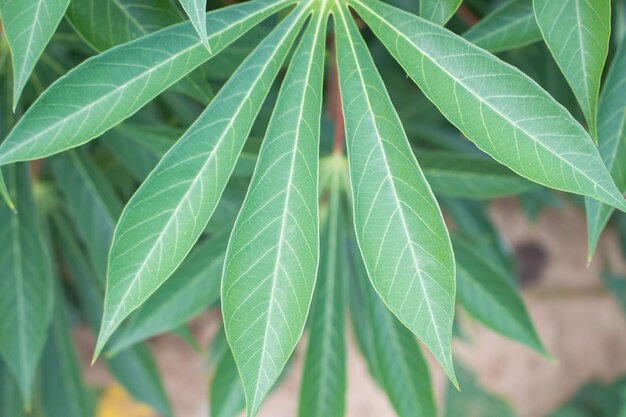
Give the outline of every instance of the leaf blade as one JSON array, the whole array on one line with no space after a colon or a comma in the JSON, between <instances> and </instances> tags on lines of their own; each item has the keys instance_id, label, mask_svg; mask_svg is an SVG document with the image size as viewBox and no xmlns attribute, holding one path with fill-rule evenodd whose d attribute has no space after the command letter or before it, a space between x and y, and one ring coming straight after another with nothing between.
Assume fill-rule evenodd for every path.
<instances>
[{"instance_id":1,"label":"leaf blade","mask_svg":"<svg viewBox=\"0 0 626 417\"><path fill-rule=\"evenodd\" d=\"M462 0L419 0L419 15L428 20L440 25L444 25L454 14L462 2Z\"/></svg>"},{"instance_id":2,"label":"leaf blade","mask_svg":"<svg viewBox=\"0 0 626 417\"><path fill-rule=\"evenodd\" d=\"M206 49L195 35L189 22L162 30L109 50L86 61L56 82L33 104L0 146L0 166L17 161L41 158L79 145L93 139L131 115L151 99L211 57ZM239 37L261 20L290 4L291 0L257 0L219 9L206 16L212 31L208 38L216 54ZM68 95L66 91L80 88L81 96ZM152 77L158 78L160 82L149 82ZM105 85L96 81L106 79ZM93 113L104 115L94 117Z\"/></svg>"},{"instance_id":3,"label":"leaf blade","mask_svg":"<svg viewBox=\"0 0 626 417\"><path fill-rule=\"evenodd\" d=\"M581 0L533 0L533 4L536 20L544 39L561 70L575 94L587 120L592 137L597 139L597 106L602 72L607 55L610 35L610 0L599 0L592 2Z\"/></svg>"},{"instance_id":4,"label":"leaf blade","mask_svg":"<svg viewBox=\"0 0 626 417\"><path fill-rule=\"evenodd\" d=\"M447 30L379 1L365 3L360 0L350 2L409 75L443 114L449 120L484 151L520 175L540 184L561 190L589 196L610 204L621 210L626 210L626 202L616 187L600 158L596 146L585 131L560 104L523 73ZM512 137L516 146L510 146Z\"/></svg>"},{"instance_id":5,"label":"leaf blade","mask_svg":"<svg viewBox=\"0 0 626 417\"><path fill-rule=\"evenodd\" d=\"M211 48L207 40L207 32L206 21L204 17L206 13L206 0L179 0L180 3L190 19L200 38L207 49L211 54Z\"/></svg>"},{"instance_id":6,"label":"leaf blade","mask_svg":"<svg viewBox=\"0 0 626 417\"><path fill-rule=\"evenodd\" d=\"M226 257L222 287L222 307L226 334L242 377L249 416L256 415L262 401L280 375L303 331L315 283L319 252L318 245L317 180L325 31L327 15L324 4L309 24L295 53L284 81L261 150L251 185L233 230ZM268 199L268 190L281 190L274 194Z\"/></svg>"},{"instance_id":7,"label":"leaf blade","mask_svg":"<svg viewBox=\"0 0 626 417\"><path fill-rule=\"evenodd\" d=\"M451 334L454 311L455 279L453 253L443 218L432 193L411 151L404 131L366 47L353 22L347 18L345 9L337 9L336 38L340 87L343 107L353 200L354 223L359 245L372 283L387 306L433 353L452 381L455 381L451 355ZM365 174L378 180L364 181ZM418 306L409 300L421 300Z\"/></svg>"}]
</instances>

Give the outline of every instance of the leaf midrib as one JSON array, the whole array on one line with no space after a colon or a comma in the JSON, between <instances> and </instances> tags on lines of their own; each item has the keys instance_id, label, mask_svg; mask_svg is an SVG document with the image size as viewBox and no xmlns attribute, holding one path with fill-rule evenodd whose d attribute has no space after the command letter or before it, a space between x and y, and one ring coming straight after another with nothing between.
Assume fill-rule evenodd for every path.
<instances>
[{"instance_id":1,"label":"leaf midrib","mask_svg":"<svg viewBox=\"0 0 626 417\"><path fill-rule=\"evenodd\" d=\"M537 140L524 129L501 113L488 102L485 101L471 89L460 80L454 76L427 54L408 37L387 22L384 18L369 7L360 0L350 0L357 3L362 7L366 9L372 14L378 17L378 20L383 23L399 36L403 38L412 45L425 57L447 75L455 82L460 85L480 102L484 104L500 117L522 132L536 144L540 146L552 155L556 157L572 169L591 182L609 195L614 195L598 182L590 178L586 173L576 166L571 164L541 142ZM621 203L613 196L614 203L618 203L618 207L626 207ZM559 106L550 95L548 99ZM518 174L527 178L527 176L520 172ZM510 65L503 62L502 64L507 66Z\"/></svg>"},{"instance_id":2,"label":"leaf midrib","mask_svg":"<svg viewBox=\"0 0 626 417\"><path fill-rule=\"evenodd\" d=\"M428 292L424 285L420 263L416 256L413 241L407 230L407 224L404 212L397 197L397 193L389 167L387 163L384 164L387 174L387 179L390 183L393 193L396 198L393 199L402 222L404 235L410 248L411 257L413 258L413 263L417 269L418 280L420 284L428 310L431 321L431 324L436 322L430 298L426 295ZM377 145L380 149L386 161L386 152L381 141L381 137L376 120L376 118L372 110L371 102L364 78L359 63L359 59L355 49L351 34L342 7L337 7L342 20L343 25L349 40L350 45L354 58L356 66L355 70L359 75L363 89L363 94L367 102L367 108L373 122L377 139ZM439 347L441 353L445 352L438 326L432 325ZM447 366L448 360L444 359Z\"/></svg>"}]
</instances>

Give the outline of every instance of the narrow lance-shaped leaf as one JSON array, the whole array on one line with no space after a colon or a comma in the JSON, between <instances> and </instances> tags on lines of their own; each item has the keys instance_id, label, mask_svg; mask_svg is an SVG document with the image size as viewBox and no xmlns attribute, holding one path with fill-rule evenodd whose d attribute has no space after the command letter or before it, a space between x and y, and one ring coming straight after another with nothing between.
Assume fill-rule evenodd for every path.
<instances>
[{"instance_id":1,"label":"narrow lance-shaped leaf","mask_svg":"<svg viewBox=\"0 0 626 417\"><path fill-rule=\"evenodd\" d=\"M91 140L130 116L150 100L211 57L193 30L189 22L165 29L112 49L89 59L48 88L30 108L0 146L0 166L17 161L41 158L74 147ZM214 53L218 53L260 21L289 4L291 0L255 0L217 10L207 15L207 27L212 28L208 38ZM72 94L75 90L81 94Z\"/></svg>"},{"instance_id":2,"label":"narrow lance-shaped leaf","mask_svg":"<svg viewBox=\"0 0 626 417\"><path fill-rule=\"evenodd\" d=\"M194 124L166 155L128 203L118 223L110 253L103 320L94 357L98 354L110 336L128 314L141 305L171 274L181 263L207 224L228 181L255 118L301 24L305 17L302 6L289 16L244 62Z\"/></svg>"},{"instance_id":3,"label":"narrow lance-shaped leaf","mask_svg":"<svg viewBox=\"0 0 626 417\"><path fill-rule=\"evenodd\" d=\"M245 407L245 394L233 355L227 343L224 350L217 361L213 377L211 381L209 394L210 414L211 417L237 417ZM225 338L224 332L220 332L216 338L220 337ZM217 341L214 339L213 344Z\"/></svg>"},{"instance_id":4,"label":"narrow lance-shaped leaf","mask_svg":"<svg viewBox=\"0 0 626 417\"><path fill-rule=\"evenodd\" d=\"M454 14L463 0L419 0L419 12L420 16L437 24L444 25Z\"/></svg>"},{"instance_id":5,"label":"narrow lance-shaped leaf","mask_svg":"<svg viewBox=\"0 0 626 417\"><path fill-rule=\"evenodd\" d=\"M344 332L346 272L345 233L345 216L343 210L341 176L346 168L343 156L335 154L326 160L325 168L332 171L327 192L328 201L325 216L322 223L320 264L309 324L309 338L301 385L298 417L343 417L345 410L346 382L346 352Z\"/></svg>"},{"instance_id":6,"label":"narrow lance-shaped leaf","mask_svg":"<svg viewBox=\"0 0 626 417\"><path fill-rule=\"evenodd\" d=\"M56 29L67 8L70 0L1 0L0 5L0 15L2 19L3 29L6 34L11 50L14 71L13 108L15 110L19 98L40 56Z\"/></svg>"},{"instance_id":7,"label":"narrow lance-shaped leaf","mask_svg":"<svg viewBox=\"0 0 626 417\"><path fill-rule=\"evenodd\" d=\"M234 227L226 257L222 287L222 307L225 331L241 376L246 395L247 413L250 417L256 415L262 401L280 375L303 331L315 283L318 258L318 209L317 192L319 135L327 13L323 4L309 24L295 53L284 81L261 149L256 169L247 195ZM299 17L287 26L290 33L295 34L303 18Z\"/></svg>"},{"instance_id":8,"label":"narrow lance-shaped leaf","mask_svg":"<svg viewBox=\"0 0 626 417\"><path fill-rule=\"evenodd\" d=\"M507 273L489 259L485 259L484 253L471 242L461 238L457 238L453 240L457 266L457 276L458 300L471 315L488 327L505 336L518 341L544 355L549 355L539 339L518 291L513 285L512 280L507 277Z\"/></svg>"},{"instance_id":9,"label":"narrow lance-shaped leaf","mask_svg":"<svg viewBox=\"0 0 626 417\"><path fill-rule=\"evenodd\" d=\"M24 411L23 405L20 399L20 395L18 386L15 382L13 376L4 362L0 359L0 415L4 416L19 417L25 417L26 413Z\"/></svg>"},{"instance_id":10,"label":"narrow lance-shaped leaf","mask_svg":"<svg viewBox=\"0 0 626 417\"><path fill-rule=\"evenodd\" d=\"M342 103L344 114L354 209L354 224L359 245L372 283L387 306L432 352L452 381L455 381L451 352L451 342L455 292L455 268L451 244L439 207L412 153L402 126L364 42L355 24L343 8L337 8L336 29L337 55Z\"/></svg>"},{"instance_id":11,"label":"narrow lance-shaped leaf","mask_svg":"<svg viewBox=\"0 0 626 417\"><path fill-rule=\"evenodd\" d=\"M206 39L207 37L207 31L205 15L206 15L206 0L179 0L180 3L190 19L200 38L210 53L212 49Z\"/></svg>"},{"instance_id":12,"label":"narrow lance-shaped leaf","mask_svg":"<svg viewBox=\"0 0 626 417\"><path fill-rule=\"evenodd\" d=\"M510 0L494 10L466 32L463 37L475 45L492 52L498 52L521 47L533 43L542 39L542 35L537 25L533 9L532 0Z\"/></svg>"},{"instance_id":13,"label":"narrow lance-shaped leaf","mask_svg":"<svg viewBox=\"0 0 626 417\"><path fill-rule=\"evenodd\" d=\"M626 202L616 187L601 159L594 143L586 132L561 105L522 72L447 30L410 14L376 0L365 3L360 0L351 0L354 7L416 83L445 116L484 151L519 174L541 184L557 189L589 196L610 204L622 210L626 210Z\"/></svg>"},{"instance_id":14,"label":"narrow lance-shaped leaf","mask_svg":"<svg viewBox=\"0 0 626 417\"><path fill-rule=\"evenodd\" d=\"M626 42L623 42L614 59L605 82L599 106L598 117L598 142L600 154L619 190L625 193L626 189L626 59ZM598 239L613 212L613 208L592 199L586 199L588 238L588 251L590 260L597 245Z\"/></svg>"},{"instance_id":15,"label":"narrow lance-shaped leaf","mask_svg":"<svg viewBox=\"0 0 626 417\"><path fill-rule=\"evenodd\" d=\"M0 205L0 244L3 249L0 253L0 328L0 354L18 382L24 404L29 408L31 403L31 391L35 374L46 339L48 327L52 316L53 295L52 290L52 277L50 259L43 240L39 219L31 189L31 181L28 164L18 164L5 169L10 191L19 213L13 214L6 205Z\"/></svg>"},{"instance_id":16,"label":"narrow lance-shaped leaf","mask_svg":"<svg viewBox=\"0 0 626 417\"><path fill-rule=\"evenodd\" d=\"M610 32L610 0L533 0L534 9L537 23L545 41L561 70L575 94L587 121L592 137L597 138L597 128L596 115L601 78L608 51Z\"/></svg>"},{"instance_id":17,"label":"narrow lance-shaped leaf","mask_svg":"<svg viewBox=\"0 0 626 417\"><path fill-rule=\"evenodd\" d=\"M370 334L371 344L368 350L364 352L367 361L371 372L386 394L399 417L429 417L437 415L435 402L428 367L420 348L413 334L396 319L382 302L368 282L363 262L357 249L353 248L350 259L353 268L350 286L353 291L359 294L358 303L360 308L365 314L359 319L365 322L354 325L365 330Z\"/></svg>"}]
</instances>

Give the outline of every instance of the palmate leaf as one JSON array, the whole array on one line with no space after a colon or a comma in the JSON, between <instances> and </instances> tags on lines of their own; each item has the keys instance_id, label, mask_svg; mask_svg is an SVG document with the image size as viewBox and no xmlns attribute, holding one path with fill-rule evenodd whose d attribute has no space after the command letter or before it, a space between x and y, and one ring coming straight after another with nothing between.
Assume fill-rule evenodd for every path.
<instances>
[{"instance_id":1,"label":"palmate leaf","mask_svg":"<svg viewBox=\"0 0 626 417\"><path fill-rule=\"evenodd\" d=\"M420 348L413 334L394 317L367 282L367 274L357 248L354 244L348 259L352 269L350 287L351 309L356 335L371 373L386 394L399 417L432 417L437 415L435 402L428 368ZM354 242L354 235L350 237Z\"/></svg>"},{"instance_id":2,"label":"palmate leaf","mask_svg":"<svg viewBox=\"0 0 626 417\"><path fill-rule=\"evenodd\" d=\"M484 151L522 176L550 187L591 197L626 211L626 202L607 171L591 138L567 111L525 74L443 28L376 0L365 3L360 0L351 0L353 6L420 88L448 119Z\"/></svg>"},{"instance_id":3,"label":"palmate leaf","mask_svg":"<svg viewBox=\"0 0 626 417\"><path fill-rule=\"evenodd\" d=\"M454 14L462 2L462 0L419 0L419 12L420 16L437 24L444 25Z\"/></svg>"},{"instance_id":4,"label":"palmate leaf","mask_svg":"<svg viewBox=\"0 0 626 417\"><path fill-rule=\"evenodd\" d=\"M354 209L354 224L358 241L372 284L390 309L433 353L452 381L455 381L451 353L451 343L455 290L455 268L450 240L440 211L433 195L412 153L400 122L365 44L347 11L338 7L336 11L336 29L337 58L342 102L344 114Z\"/></svg>"},{"instance_id":5,"label":"palmate leaf","mask_svg":"<svg viewBox=\"0 0 626 417\"><path fill-rule=\"evenodd\" d=\"M522 299L505 271L494 262L485 258L484 252L479 245L478 249L473 242L458 237L453 239L454 248L457 264L457 291L459 303L475 318L490 328L505 336L518 341L547 356L547 351L540 342Z\"/></svg>"},{"instance_id":6,"label":"palmate leaf","mask_svg":"<svg viewBox=\"0 0 626 417\"><path fill-rule=\"evenodd\" d=\"M600 154L618 188L622 192L626 191L626 77L626 43L623 42L614 59L605 82L600 100L598 114L598 142ZM609 206L588 198L586 202L588 238L588 254L590 260L593 255L600 235L614 210Z\"/></svg>"},{"instance_id":7,"label":"palmate leaf","mask_svg":"<svg viewBox=\"0 0 626 417\"><path fill-rule=\"evenodd\" d=\"M17 214L12 213L7 206L0 205L0 244L3 249L0 253L0 328L0 354L13 374L18 384L24 404L29 408L31 404L31 391L36 371L45 342L53 308L52 273L49 254L42 236L42 231L31 188L31 179L28 164L18 164L4 169L12 198L16 202Z\"/></svg>"},{"instance_id":8,"label":"palmate leaf","mask_svg":"<svg viewBox=\"0 0 626 417\"><path fill-rule=\"evenodd\" d=\"M475 45L491 52L499 52L521 47L535 42L542 39L541 31L537 25L533 9L532 0L510 0L494 10L466 32L463 37Z\"/></svg>"},{"instance_id":9,"label":"palmate leaf","mask_svg":"<svg viewBox=\"0 0 626 417\"><path fill-rule=\"evenodd\" d=\"M260 107L288 52L289 48L306 16L301 8L278 26L244 62L194 124L166 155L128 203L118 223L110 254L103 320L94 357L99 353L108 339L124 318L144 301L165 281L184 259L206 225L219 200Z\"/></svg>"},{"instance_id":10,"label":"palmate leaf","mask_svg":"<svg viewBox=\"0 0 626 417\"><path fill-rule=\"evenodd\" d=\"M0 16L11 50L13 65L14 82L13 95L13 109L15 109L20 96L40 56L56 29L68 6L70 0L0 0Z\"/></svg>"},{"instance_id":11,"label":"palmate leaf","mask_svg":"<svg viewBox=\"0 0 626 417\"><path fill-rule=\"evenodd\" d=\"M610 33L610 0L532 0L537 23L547 45L576 96L587 121L592 137L597 138L597 130L596 115L600 83L604 65L608 52Z\"/></svg>"},{"instance_id":12,"label":"palmate leaf","mask_svg":"<svg viewBox=\"0 0 626 417\"><path fill-rule=\"evenodd\" d=\"M153 98L211 57L189 23L183 23L151 34L107 51L86 61L56 82L42 94L21 119L0 147L0 166L17 161L41 158L79 145L93 139L131 115ZM291 0L256 0L213 11L207 15L207 25L211 30L208 39L214 53L219 52L260 21L289 4ZM73 90L81 94L70 94Z\"/></svg>"},{"instance_id":13,"label":"palmate leaf","mask_svg":"<svg viewBox=\"0 0 626 417\"><path fill-rule=\"evenodd\" d=\"M179 0L180 3L189 17L200 38L209 52L211 52L211 48L207 40L207 30L205 17L206 13L206 6L207 0Z\"/></svg>"},{"instance_id":14,"label":"palmate leaf","mask_svg":"<svg viewBox=\"0 0 626 417\"><path fill-rule=\"evenodd\" d=\"M346 223L345 208L343 204L343 185L341 181L347 167L343 156L335 154L325 161L325 168L331 171L328 188L322 192L328 199L325 215L322 220L319 272L309 320L309 338L302 378L298 413L298 417L343 417L345 410L346 376L346 351L344 335L345 329L345 293L347 269L347 263L345 247Z\"/></svg>"},{"instance_id":15,"label":"palmate leaf","mask_svg":"<svg viewBox=\"0 0 626 417\"><path fill-rule=\"evenodd\" d=\"M318 204L317 193L319 133L322 98L325 27L327 19L325 1L309 24L295 53L284 81L261 149L256 169L247 195L234 227L226 257L222 287L222 307L225 331L243 381L246 398L248 416L254 416L267 393L280 375L303 331L315 283L318 259ZM293 22L302 22L303 11L299 11ZM300 25L290 23L292 34ZM310 6L304 2L301 8Z\"/></svg>"}]
</instances>

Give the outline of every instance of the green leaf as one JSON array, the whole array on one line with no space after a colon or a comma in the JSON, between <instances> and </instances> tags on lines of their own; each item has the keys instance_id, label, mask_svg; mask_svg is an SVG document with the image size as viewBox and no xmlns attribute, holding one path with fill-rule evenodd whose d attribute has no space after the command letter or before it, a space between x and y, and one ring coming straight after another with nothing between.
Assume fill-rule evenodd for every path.
<instances>
[{"instance_id":1,"label":"green leaf","mask_svg":"<svg viewBox=\"0 0 626 417\"><path fill-rule=\"evenodd\" d=\"M419 159L420 165L428 182L435 193L452 197L459 197L471 199L488 199L511 195L519 194L537 187L535 184L517 175L504 166L488 158L467 154L436 151L428 151L419 149L415 153Z\"/></svg>"},{"instance_id":2,"label":"green leaf","mask_svg":"<svg viewBox=\"0 0 626 417\"><path fill-rule=\"evenodd\" d=\"M517 48L531 44L542 39L542 35L537 25L533 9L532 0L511 0L504 3L490 13L465 33L463 37L477 46L492 52L499 52Z\"/></svg>"},{"instance_id":3,"label":"green leaf","mask_svg":"<svg viewBox=\"0 0 626 417\"><path fill-rule=\"evenodd\" d=\"M13 64L14 83L13 96L13 109L14 111L21 94L39 58L55 31L68 6L70 0L0 0L0 15L2 19L3 27L11 49Z\"/></svg>"},{"instance_id":4,"label":"green leaf","mask_svg":"<svg viewBox=\"0 0 626 417\"><path fill-rule=\"evenodd\" d=\"M506 402L484 390L469 371L463 367L458 367L459 380L463 390L459 391L450 385L447 391L445 403L445 417L471 416L474 417L516 417L517 415Z\"/></svg>"},{"instance_id":5,"label":"green leaf","mask_svg":"<svg viewBox=\"0 0 626 417\"><path fill-rule=\"evenodd\" d=\"M0 415L4 416L19 417L25 417L26 415L21 403L19 389L13 378L13 376L7 366L0 359Z\"/></svg>"},{"instance_id":6,"label":"green leaf","mask_svg":"<svg viewBox=\"0 0 626 417\"><path fill-rule=\"evenodd\" d=\"M41 158L79 145L93 139L131 115L161 92L211 57L194 32L189 22L165 29L112 49L89 59L57 81L33 104L0 146L0 166L17 161ZM214 53L219 52L264 18L288 5L292 0L256 0L217 10L207 15L207 27L212 28L208 38ZM68 94L69 91L80 91L80 94Z\"/></svg>"},{"instance_id":7,"label":"green leaf","mask_svg":"<svg viewBox=\"0 0 626 417\"><path fill-rule=\"evenodd\" d=\"M223 234L199 244L165 284L161 287L138 309L134 312L107 354L112 355L152 336L172 330L188 321L219 300L220 285L225 251L228 240L228 234Z\"/></svg>"},{"instance_id":8,"label":"green leaf","mask_svg":"<svg viewBox=\"0 0 626 417\"><path fill-rule=\"evenodd\" d=\"M224 189L257 113L305 17L301 8L279 26L244 62L203 113L171 150L164 157L127 205L118 223L110 254L103 321L98 340L95 356L99 353L108 339L124 318L140 305L165 281L184 259L206 225Z\"/></svg>"},{"instance_id":9,"label":"green leaf","mask_svg":"<svg viewBox=\"0 0 626 417\"><path fill-rule=\"evenodd\" d=\"M95 415L91 395L83 381L81 365L74 346L69 321L65 307L65 301L60 290L56 292L55 311L47 341L42 358L41 375L42 403L46 417L85 417Z\"/></svg>"},{"instance_id":10,"label":"green leaf","mask_svg":"<svg viewBox=\"0 0 626 417\"><path fill-rule=\"evenodd\" d=\"M444 25L454 14L462 2L462 0L419 0L419 15L424 18L440 25Z\"/></svg>"},{"instance_id":11,"label":"green leaf","mask_svg":"<svg viewBox=\"0 0 626 417\"><path fill-rule=\"evenodd\" d=\"M0 328L0 354L17 380L24 403L28 409L31 404L31 391L35 374L46 340L47 332L52 316L53 301L52 286L52 272L49 255L42 234L39 218L32 193L29 167L26 163L5 168L10 194L16 203L18 214L12 213L8 207L0 204L0 246L4 249L0 253Z\"/></svg>"},{"instance_id":12,"label":"green leaf","mask_svg":"<svg viewBox=\"0 0 626 417\"><path fill-rule=\"evenodd\" d=\"M533 4L537 23L547 45L576 96L587 121L592 137L597 138L597 126L596 115L601 78L608 51L610 32L610 0L533 0Z\"/></svg>"},{"instance_id":13,"label":"green leaf","mask_svg":"<svg viewBox=\"0 0 626 417\"><path fill-rule=\"evenodd\" d=\"M416 83L447 118L484 151L520 175L546 186L595 198L626 211L626 202L608 173L591 138L566 110L527 76L518 70L443 28L376 0L366 3L359 0L352 0L354 7Z\"/></svg>"},{"instance_id":14,"label":"green leaf","mask_svg":"<svg viewBox=\"0 0 626 417\"><path fill-rule=\"evenodd\" d=\"M210 413L211 417L237 417L245 407L245 394L233 355L229 347L226 344L226 348L217 363L215 371L211 382L209 395Z\"/></svg>"},{"instance_id":15,"label":"green leaf","mask_svg":"<svg viewBox=\"0 0 626 417\"><path fill-rule=\"evenodd\" d=\"M323 3L306 30L290 64L262 145L256 169L247 195L234 227L226 257L222 287L222 308L226 334L241 375L246 397L248 417L256 415L262 401L281 373L303 331L315 283L319 253L318 248L318 154L327 13ZM301 10L287 27L291 39L301 24L304 14Z\"/></svg>"},{"instance_id":16,"label":"green leaf","mask_svg":"<svg viewBox=\"0 0 626 417\"><path fill-rule=\"evenodd\" d=\"M89 255L99 277L103 280L105 276L108 254L117 219L122 211L122 205L111 186L100 170L83 150L72 150L52 157L52 166L54 174L68 203L67 208L82 239L87 245Z\"/></svg>"},{"instance_id":17,"label":"green leaf","mask_svg":"<svg viewBox=\"0 0 626 417\"><path fill-rule=\"evenodd\" d=\"M372 283L387 306L433 353L452 381L455 381L451 353L451 335L454 310L455 284L454 260L450 241L440 210L411 150L400 122L364 42L346 10L338 8L336 28L337 58L342 102L344 114L354 209L354 224L359 245Z\"/></svg>"},{"instance_id":18,"label":"green leaf","mask_svg":"<svg viewBox=\"0 0 626 417\"><path fill-rule=\"evenodd\" d=\"M4 201L11 211L15 213L16 211L14 203L12 201L7 188L2 171L0 169L0 195Z\"/></svg>"},{"instance_id":19,"label":"green leaf","mask_svg":"<svg viewBox=\"0 0 626 417\"><path fill-rule=\"evenodd\" d=\"M626 312L626 277L621 276L608 272L602 273L602 278L603 282L607 289L611 292L618 302L621 308Z\"/></svg>"},{"instance_id":20,"label":"green leaf","mask_svg":"<svg viewBox=\"0 0 626 417\"><path fill-rule=\"evenodd\" d=\"M155 362L148 349L143 346L136 346L119 353L115 357L107 358L107 364L113 375L135 399L147 404L164 416L169 417L173 414L158 372ZM72 226L58 213L54 213L52 217L55 227L60 239L64 264L72 276L79 302L93 331L99 329L102 313L102 302L104 290L101 285L102 279L98 277L93 265L88 261L72 233Z\"/></svg>"},{"instance_id":21,"label":"green leaf","mask_svg":"<svg viewBox=\"0 0 626 417\"><path fill-rule=\"evenodd\" d=\"M350 289L360 296L354 302L352 312L357 305L363 316L353 316L356 329L363 328L369 336L369 347L364 352L371 373L387 395L399 417L431 417L437 415L435 402L428 367L419 346L414 337L390 312L377 295L373 288L368 284L366 272L358 251L355 247L350 258L353 270Z\"/></svg>"},{"instance_id":22,"label":"green leaf","mask_svg":"<svg viewBox=\"0 0 626 417\"><path fill-rule=\"evenodd\" d=\"M485 257L484 252L475 246L473 242L460 238L453 238L454 248L457 265L457 276L458 300L470 314L488 327L501 334L524 344L544 355L549 355L540 341L517 289L513 285L512 280L505 271Z\"/></svg>"},{"instance_id":23,"label":"green leaf","mask_svg":"<svg viewBox=\"0 0 626 417\"><path fill-rule=\"evenodd\" d=\"M207 30L205 17L206 13L206 6L207 0L179 0L180 3L190 19L200 38L209 52L211 52L211 48L207 40Z\"/></svg>"},{"instance_id":24,"label":"green leaf","mask_svg":"<svg viewBox=\"0 0 626 417\"><path fill-rule=\"evenodd\" d=\"M626 82L624 78L626 71L626 43L623 43L614 59L606 79L599 105L598 116L598 142L600 154L619 190L626 193L626 132ZM611 207L591 199L586 199L588 238L588 252L590 260L595 251L599 237L614 210Z\"/></svg>"},{"instance_id":25,"label":"green leaf","mask_svg":"<svg viewBox=\"0 0 626 417\"><path fill-rule=\"evenodd\" d=\"M319 270L309 323L309 337L301 385L298 417L343 417L345 410L346 380L346 349L344 336L345 296L346 257L345 250L345 226L346 220L342 205L342 191L341 176L345 168L345 159L340 155L334 154L326 163L332 172L326 195L328 199L325 215L322 221L321 248Z\"/></svg>"}]
</instances>

